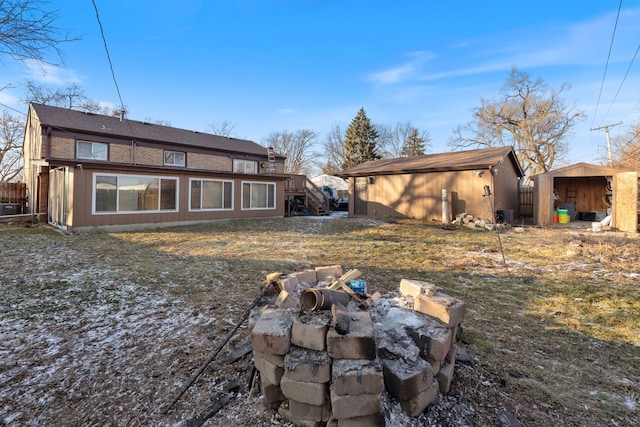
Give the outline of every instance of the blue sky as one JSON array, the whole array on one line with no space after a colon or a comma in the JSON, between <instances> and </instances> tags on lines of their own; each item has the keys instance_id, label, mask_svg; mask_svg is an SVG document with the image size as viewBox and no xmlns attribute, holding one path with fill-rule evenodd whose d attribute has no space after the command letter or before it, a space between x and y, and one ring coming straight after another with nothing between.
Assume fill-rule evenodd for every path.
<instances>
[{"instance_id":1,"label":"blue sky","mask_svg":"<svg viewBox=\"0 0 640 427\"><path fill-rule=\"evenodd\" d=\"M593 132L588 129L623 121L623 125L611 128L611 135L620 134L640 116L640 58L631 64L640 43L640 0L624 0L603 85L603 78L620 0L489 1L335 1L203 0L165 1L95 0L122 97L132 119L152 121L163 120L178 128L206 131L209 123L231 122L234 136L260 142L272 131L311 129L319 133L321 142L335 124L345 129L362 106L373 123L392 125L408 121L431 134L431 152L445 152L454 128L471 120L471 109L480 105L480 99L497 97L513 65L557 89L565 82L572 87L563 96L586 114L570 140L570 162L601 162L607 142L603 131ZM77 83L89 98L111 104L119 104L92 1L53 1L60 16L57 24L82 40L62 45L65 65L51 68L4 59L0 73L0 86L29 78L43 84L65 87ZM23 92L17 89L0 91L0 102L24 112L27 108L18 101Z\"/></svg>"}]
</instances>

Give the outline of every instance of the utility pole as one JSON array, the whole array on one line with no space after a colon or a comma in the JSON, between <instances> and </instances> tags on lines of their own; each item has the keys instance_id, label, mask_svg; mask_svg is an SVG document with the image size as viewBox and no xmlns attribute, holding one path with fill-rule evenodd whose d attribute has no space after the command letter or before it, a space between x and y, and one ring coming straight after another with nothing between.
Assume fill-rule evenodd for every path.
<instances>
[{"instance_id":1,"label":"utility pole","mask_svg":"<svg viewBox=\"0 0 640 427\"><path fill-rule=\"evenodd\" d=\"M609 127L613 127L622 124L622 121L617 123L603 126L595 128L591 128L590 131L592 131L604 129L605 131L607 141L608 161L608 166L611 167L613 166L613 158L610 140Z\"/></svg>"}]
</instances>

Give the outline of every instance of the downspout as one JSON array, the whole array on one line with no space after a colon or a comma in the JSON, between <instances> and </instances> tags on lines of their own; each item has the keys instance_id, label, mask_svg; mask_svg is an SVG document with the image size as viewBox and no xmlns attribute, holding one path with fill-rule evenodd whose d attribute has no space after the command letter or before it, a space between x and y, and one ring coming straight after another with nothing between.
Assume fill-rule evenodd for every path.
<instances>
[{"instance_id":1,"label":"downspout","mask_svg":"<svg viewBox=\"0 0 640 427\"><path fill-rule=\"evenodd\" d=\"M132 140L131 143L131 164L134 165L136 164L136 151L137 145L135 140Z\"/></svg>"}]
</instances>

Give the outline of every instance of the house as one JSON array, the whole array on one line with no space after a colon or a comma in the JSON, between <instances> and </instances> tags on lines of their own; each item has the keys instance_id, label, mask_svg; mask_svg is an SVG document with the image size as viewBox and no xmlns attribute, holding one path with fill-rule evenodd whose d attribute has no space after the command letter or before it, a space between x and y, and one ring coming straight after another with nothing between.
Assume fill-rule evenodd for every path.
<instances>
[{"instance_id":1,"label":"house","mask_svg":"<svg viewBox=\"0 0 640 427\"><path fill-rule=\"evenodd\" d=\"M349 216L374 216L411 218L425 220L442 220L442 190L448 190L451 214L468 213L478 217L492 219L496 211L508 211L517 218L518 212L518 189L523 173L512 147L501 147L369 161L343 171L337 175L349 179ZM485 191L486 185L492 196L487 197Z\"/></svg>"},{"instance_id":2,"label":"house","mask_svg":"<svg viewBox=\"0 0 640 427\"><path fill-rule=\"evenodd\" d=\"M533 176L532 180L534 184L534 221L537 225L546 226L553 222L553 210L558 209L566 209L569 213L570 220L599 221L607 215L612 214L612 226L622 231L636 232L638 224L638 172L624 170L584 163L579 163Z\"/></svg>"},{"instance_id":3,"label":"house","mask_svg":"<svg viewBox=\"0 0 640 427\"><path fill-rule=\"evenodd\" d=\"M33 215L46 214L48 223L71 232L83 231L97 227L115 227L123 229L153 225L182 224L221 219L257 217L284 217L284 186L288 176L283 174L285 158L254 142L115 117L31 103L29 107L23 148L25 181L28 187L29 206Z\"/></svg>"}]
</instances>

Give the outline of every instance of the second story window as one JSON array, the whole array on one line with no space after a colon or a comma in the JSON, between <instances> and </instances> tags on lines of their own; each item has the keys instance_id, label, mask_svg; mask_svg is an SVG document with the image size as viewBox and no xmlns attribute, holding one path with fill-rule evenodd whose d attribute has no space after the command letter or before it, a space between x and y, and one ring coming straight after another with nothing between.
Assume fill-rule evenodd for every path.
<instances>
[{"instance_id":1,"label":"second story window","mask_svg":"<svg viewBox=\"0 0 640 427\"><path fill-rule=\"evenodd\" d=\"M180 166L184 167L186 163L186 157L184 152L168 151L164 151L164 165L169 166Z\"/></svg>"},{"instance_id":2,"label":"second story window","mask_svg":"<svg viewBox=\"0 0 640 427\"><path fill-rule=\"evenodd\" d=\"M85 141L77 141L76 150L76 159L82 159L99 160L106 161L107 159L108 145L104 143L91 142Z\"/></svg>"},{"instance_id":3,"label":"second story window","mask_svg":"<svg viewBox=\"0 0 640 427\"><path fill-rule=\"evenodd\" d=\"M258 166L257 161L248 160L240 159L233 159L233 172L238 173L253 174L257 174Z\"/></svg>"}]
</instances>

